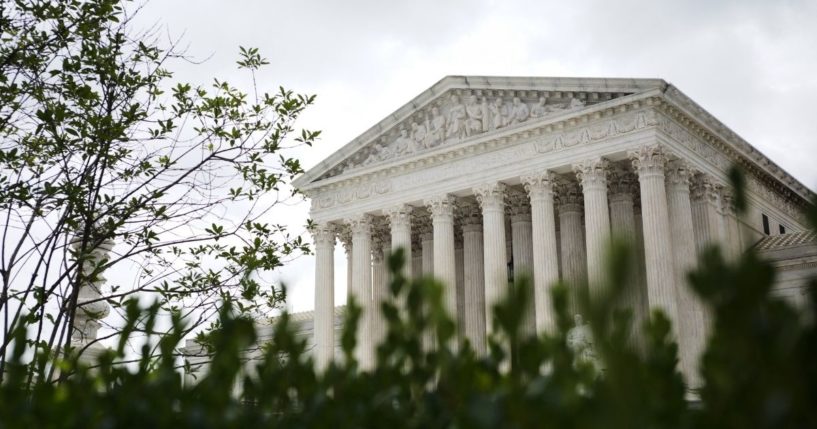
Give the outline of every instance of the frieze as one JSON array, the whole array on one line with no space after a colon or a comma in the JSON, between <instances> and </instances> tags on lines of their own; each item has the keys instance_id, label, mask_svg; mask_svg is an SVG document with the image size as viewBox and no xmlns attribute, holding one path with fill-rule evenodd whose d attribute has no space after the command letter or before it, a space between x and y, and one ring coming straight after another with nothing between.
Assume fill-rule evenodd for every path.
<instances>
[{"instance_id":1,"label":"frieze","mask_svg":"<svg viewBox=\"0 0 817 429\"><path fill-rule=\"evenodd\" d=\"M363 200L375 196L383 195L389 193L392 188L392 184L390 180L386 179L378 179L378 180L338 189L333 188L317 190L315 195L310 195L313 201L312 205L313 209L324 209L333 207L337 205L347 204L357 200Z\"/></svg>"},{"instance_id":2,"label":"frieze","mask_svg":"<svg viewBox=\"0 0 817 429\"><path fill-rule=\"evenodd\" d=\"M805 222L802 208L793 202L792 199L787 198L774 191L755 177L747 176L746 185L747 190L754 193L770 203L774 206L801 223Z\"/></svg>"}]
</instances>

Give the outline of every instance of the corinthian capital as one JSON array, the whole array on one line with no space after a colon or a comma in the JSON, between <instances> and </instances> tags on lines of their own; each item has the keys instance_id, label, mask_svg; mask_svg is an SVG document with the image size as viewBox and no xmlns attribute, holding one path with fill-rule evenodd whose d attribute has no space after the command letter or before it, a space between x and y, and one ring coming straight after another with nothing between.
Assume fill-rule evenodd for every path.
<instances>
[{"instance_id":1,"label":"corinthian capital","mask_svg":"<svg viewBox=\"0 0 817 429\"><path fill-rule=\"evenodd\" d=\"M408 205L402 204L397 206L392 207L385 210L385 213L392 227L401 226L410 226L411 222L411 218L413 207Z\"/></svg>"},{"instance_id":2,"label":"corinthian capital","mask_svg":"<svg viewBox=\"0 0 817 429\"><path fill-rule=\"evenodd\" d=\"M680 159L675 159L667 163L665 171L667 183L672 186L676 186L688 189L690 185L691 179L694 172L687 161Z\"/></svg>"},{"instance_id":3,"label":"corinthian capital","mask_svg":"<svg viewBox=\"0 0 817 429\"><path fill-rule=\"evenodd\" d=\"M559 203L562 205L581 205L583 202L583 194L578 183L573 181L565 181L559 185Z\"/></svg>"},{"instance_id":4,"label":"corinthian capital","mask_svg":"<svg viewBox=\"0 0 817 429\"><path fill-rule=\"evenodd\" d=\"M635 174L622 168L611 170L607 180L608 186L608 191L612 197L618 195L628 195L631 197L638 193L638 180Z\"/></svg>"},{"instance_id":5,"label":"corinthian capital","mask_svg":"<svg viewBox=\"0 0 817 429\"><path fill-rule=\"evenodd\" d=\"M367 214L363 214L349 219L347 221L351 229L352 235L371 235L373 226L373 220L372 216Z\"/></svg>"},{"instance_id":6,"label":"corinthian capital","mask_svg":"<svg viewBox=\"0 0 817 429\"><path fill-rule=\"evenodd\" d=\"M453 219L454 209L456 200L453 196L445 194L433 197L426 200L424 202L431 214L432 218L442 218Z\"/></svg>"},{"instance_id":7,"label":"corinthian capital","mask_svg":"<svg viewBox=\"0 0 817 429\"><path fill-rule=\"evenodd\" d=\"M600 157L573 164L573 170L583 188L598 188L605 189L607 182L606 178L608 170L609 164L607 160Z\"/></svg>"},{"instance_id":8,"label":"corinthian capital","mask_svg":"<svg viewBox=\"0 0 817 429\"><path fill-rule=\"evenodd\" d=\"M314 243L317 245L334 245L336 233L336 229L333 225L327 224L316 224L318 223L312 225L309 229L309 231L313 237Z\"/></svg>"},{"instance_id":9,"label":"corinthian capital","mask_svg":"<svg viewBox=\"0 0 817 429\"><path fill-rule=\"evenodd\" d=\"M479 205L474 200L462 202L459 206L459 210L461 215L461 222L463 226L474 225L482 225L482 214Z\"/></svg>"},{"instance_id":10,"label":"corinthian capital","mask_svg":"<svg viewBox=\"0 0 817 429\"><path fill-rule=\"evenodd\" d=\"M506 187L503 183L499 182L484 184L473 188L474 193L480 205L483 209L492 209L503 210L504 206L504 199Z\"/></svg>"},{"instance_id":11,"label":"corinthian capital","mask_svg":"<svg viewBox=\"0 0 817 429\"><path fill-rule=\"evenodd\" d=\"M643 146L636 150L628 153L629 157L632 161L635 170L639 177L643 177L656 175L663 176L667 159L664 148L660 145L650 145L648 146Z\"/></svg>"},{"instance_id":12,"label":"corinthian capital","mask_svg":"<svg viewBox=\"0 0 817 429\"><path fill-rule=\"evenodd\" d=\"M508 202L509 214L512 218L523 219L530 219L531 213L531 206L527 194L520 190L513 190L508 192Z\"/></svg>"},{"instance_id":13,"label":"corinthian capital","mask_svg":"<svg viewBox=\"0 0 817 429\"><path fill-rule=\"evenodd\" d=\"M556 185L558 176L554 173L546 170L545 172L529 174L521 176L521 180L531 200L540 200L545 198L549 195L553 194L555 185Z\"/></svg>"},{"instance_id":14,"label":"corinthian capital","mask_svg":"<svg viewBox=\"0 0 817 429\"><path fill-rule=\"evenodd\" d=\"M337 228L337 235L339 240L342 244L347 254L351 252L352 246L352 233L350 225L344 224Z\"/></svg>"},{"instance_id":15,"label":"corinthian capital","mask_svg":"<svg viewBox=\"0 0 817 429\"><path fill-rule=\"evenodd\" d=\"M691 183L691 199L696 202L705 201L710 204L717 205L718 201L718 194L721 186L715 182L709 174L702 173L698 173L693 176Z\"/></svg>"}]
</instances>

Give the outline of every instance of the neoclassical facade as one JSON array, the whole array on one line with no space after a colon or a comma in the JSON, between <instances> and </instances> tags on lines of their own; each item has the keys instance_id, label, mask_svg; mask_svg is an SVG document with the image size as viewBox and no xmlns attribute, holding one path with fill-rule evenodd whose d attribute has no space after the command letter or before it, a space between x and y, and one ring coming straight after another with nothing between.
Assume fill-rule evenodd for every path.
<instances>
[{"instance_id":1,"label":"neoclassical facade","mask_svg":"<svg viewBox=\"0 0 817 429\"><path fill-rule=\"evenodd\" d=\"M612 235L635 242L639 268L625 300L637 319L644 319L651 308L660 308L672 319L680 346L682 371L694 378L694 363L705 339L708 317L685 282L685 272L696 263L698 253L710 243L719 243L732 258L767 236L806 230L800 212L811 195L810 191L669 83L658 79L613 79L449 76L443 79L295 180L295 186L311 198L315 255L314 355L319 365L326 365L335 355L334 251L339 241L347 254L347 291L364 307L356 354L364 368L373 363L375 345L383 332L377 303L387 297L385 255L401 246L412 263L404 268L408 276L433 275L445 283L445 303L460 322L461 335L483 354L489 328L485 312L507 292L511 273L527 272L534 284L526 325L531 333L549 330L554 324L548 289L559 278L577 286L587 283L591 299L602 296L604 252ZM749 211L742 217L736 216L726 173L734 163L746 170Z\"/></svg>"}]
</instances>

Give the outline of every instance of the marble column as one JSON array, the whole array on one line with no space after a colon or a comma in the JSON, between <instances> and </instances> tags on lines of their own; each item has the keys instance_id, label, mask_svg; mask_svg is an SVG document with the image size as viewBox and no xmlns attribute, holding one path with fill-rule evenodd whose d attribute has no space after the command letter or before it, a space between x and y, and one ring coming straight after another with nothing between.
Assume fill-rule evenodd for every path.
<instances>
[{"instance_id":1,"label":"marble column","mask_svg":"<svg viewBox=\"0 0 817 429\"><path fill-rule=\"evenodd\" d=\"M371 368L374 363L371 332L372 288L371 250L372 218L368 215L361 215L349 220L352 232L353 269L352 284L352 296L361 308L361 316L356 335L356 345L355 356L362 370Z\"/></svg>"},{"instance_id":2,"label":"marble column","mask_svg":"<svg viewBox=\"0 0 817 429\"><path fill-rule=\"evenodd\" d=\"M720 230L721 226L719 220L719 197L718 195L720 187L707 174L699 173L693 177L691 189L692 211L694 229L696 246L699 257L707 247L719 244L723 235Z\"/></svg>"},{"instance_id":3,"label":"marble column","mask_svg":"<svg viewBox=\"0 0 817 429\"><path fill-rule=\"evenodd\" d=\"M526 193L520 191L509 192L509 203L511 215L511 223L512 251L514 267L514 281L518 281L522 276L526 276L530 281L529 288L521 331L524 335L536 335L536 313L533 280L533 253L531 207Z\"/></svg>"},{"instance_id":4,"label":"marble column","mask_svg":"<svg viewBox=\"0 0 817 429\"><path fill-rule=\"evenodd\" d=\"M381 333L384 322L382 314L380 310L380 302L386 297L382 296L386 289L387 268L384 259L384 252L385 246L383 241L383 237L378 231L372 238L371 254L372 266L372 294L370 318L371 334L371 344L374 351L381 340Z\"/></svg>"},{"instance_id":5,"label":"marble column","mask_svg":"<svg viewBox=\"0 0 817 429\"><path fill-rule=\"evenodd\" d=\"M630 277L620 299L621 307L632 310L632 330L634 338L641 340L641 326L648 316L646 289L641 271L643 270L643 249L641 245L640 216L636 217L635 196L637 192L637 178L633 173L618 168L609 175L608 180L611 232L616 239L621 240L629 245L632 253L631 258Z\"/></svg>"},{"instance_id":6,"label":"marble column","mask_svg":"<svg viewBox=\"0 0 817 429\"><path fill-rule=\"evenodd\" d=\"M561 259L562 267L562 277L572 290L569 299L569 309L574 315L580 311L577 299L579 291L583 288L586 280L586 268L587 270L582 220L583 208L582 204L583 198L577 182L566 182L560 187L559 194L560 203L558 207L560 230Z\"/></svg>"},{"instance_id":7,"label":"marble column","mask_svg":"<svg viewBox=\"0 0 817 429\"><path fill-rule=\"evenodd\" d=\"M419 233L417 234L413 234L412 240L411 276L414 280L422 277L423 273L423 260L422 249L420 241Z\"/></svg>"},{"instance_id":8,"label":"marble column","mask_svg":"<svg viewBox=\"0 0 817 429\"><path fill-rule=\"evenodd\" d=\"M734 197L732 191L725 188L721 188L720 193L723 231L722 241L724 248L724 253L729 260L735 261L740 258L742 251L742 246L740 232L740 225L734 203Z\"/></svg>"},{"instance_id":9,"label":"marble column","mask_svg":"<svg viewBox=\"0 0 817 429\"><path fill-rule=\"evenodd\" d=\"M455 197L448 195L441 195L426 200L425 202L431 214L433 234L434 276L444 286L443 295L445 307L449 316L456 320L457 314L456 279L456 268L454 234L454 215ZM450 346L456 347L455 340Z\"/></svg>"},{"instance_id":10,"label":"marble column","mask_svg":"<svg viewBox=\"0 0 817 429\"><path fill-rule=\"evenodd\" d=\"M698 258L701 258L707 248L721 244L724 235L721 230L722 226L719 211L719 197L720 185L716 184L707 174L698 173L693 178L691 190L693 227ZM709 307L703 306L702 314L706 330L705 337L708 338L713 322L713 316ZM726 250L722 245L721 252Z\"/></svg>"},{"instance_id":11,"label":"marble column","mask_svg":"<svg viewBox=\"0 0 817 429\"><path fill-rule=\"evenodd\" d=\"M469 341L478 356L483 356L487 353L486 340L486 322L485 303L483 230L481 213L478 205L472 203L461 205L463 231L464 293L466 311L465 316L465 336Z\"/></svg>"},{"instance_id":12,"label":"marble column","mask_svg":"<svg viewBox=\"0 0 817 429\"><path fill-rule=\"evenodd\" d=\"M554 207L554 187L556 175L550 172L541 173L523 176L522 181L528 193L531 207L532 227L531 236L532 240L533 274L533 283L537 333L541 334L555 328L555 317L551 301L550 287L559 280L559 266Z\"/></svg>"},{"instance_id":13,"label":"marble column","mask_svg":"<svg viewBox=\"0 0 817 429\"><path fill-rule=\"evenodd\" d=\"M609 247L610 239L610 223L607 190L607 176L608 162L602 158L596 158L580 163L574 164L573 169L583 189L588 281L591 299L601 299L603 294L607 275L606 268L606 253Z\"/></svg>"},{"instance_id":14,"label":"marble column","mask_svg":"<svg viewBox=\"0 0 817 429\"><path fill-rule=\"evenodd\" d=\"M334 336L334 261L335 231L333 227L325 224L316 224L311 230L314 239L315 249L315 296L314 325L313 332L315 344L315 359L316 367L321 370L325 369L334 358L335 341Z\"/></svg>"},{"instance_id":15,"label":"marble column","mask_svg":"<svg viewBox=\"0 0 817 429\"><path fill-rule=\"evenodd\" d=\"M347 302L352 295L353 271L353 264L352 257L353 253L352 248L352 235L350 226L347 224L343 224L338 229L338 238L344 248L346 256L346 292Z\"/></svg>"},{"instance_id":16,"label":"marble column","mask_svg":"<svg viewBox=\"0 0 817 429\"><path fill-rule=\"evenodd\" d=\"M399 205L386 210L386 214L389 221L391 232L391 242L392 250L395 251L399 248L403 249L405 257L405 263L401 272L407 279L411 278L412 270L412 252L411 219L412 207L407 205Z\"/></svg>"},{"instance_id":17,"label":"marble column","mask_svg":"<svg viewBox=\"0 0 817 429\"><path fill-rule=\"evenodd\" d=\"M650 308L662 310L672 323L675 333L679 324L676 302L676 279L674 271L672 246L664 171L666 160L663 147L657 145L642 147L630 153L634 168L639 178L642 207L642 215L647 281L648 300Z\"/></svg>"},{"instance_id":18,"label":"marble column","mask_svg":"<svg viewBox=\"0 0 817 429\"><path fill-rule=\"evenodd\" d=\"M508 283L504 206L505 184L495 182L474 188L474 192L482 209L483 219L484 276L485 294L486 328L487 332L491 332L493 328L492 307L501 301L507 293Z\"/></svg>"},{"instance_id":19,"label":"marble column","mask_svg":"<svg viewBox=\"0 0 817 429\"><path fill-rule=\"evenodd\" d=\"M696 250L690 194L690 179L692 174L689 166L684 160L673 160L666 165L666 185L671 237L673 246L673 259L675 267L675 273L677 305L680 323L677 329L679 340L680 366L687 379L688 385L694 388L700 387L701 384L697 369L697 362L704 347L705 333L701 302L697 299L691 287L686 280L687 273L694 268L696 260Z\"/></svg>"},{"instance_id":20,"label":"marble column","mask_svg":"<svg viewBox=\"0 0 817 429\"><path fill-rule=\"evenodd\" d=\"M423 217L419 227L420 235L422 262L422 277L432 277L434 274L434 244L431 220L430 217ZM429 351L436 349L436 336L434 332L429 329L423 337L423 345L425 350Z\"/></svg>"},{"instance_id":21,"label":"marble column","mask_svg":"<svg viewBox=\"0 0 817 429\"><path fill-rule=\"evenodd\" d=\"M457 311L456 315L457 331L457 340L461 343L464 338L465 332L465 300L464 290L465 286L464 273L464 254L463 239L461 227L455 226L455 254L456 276L456 301Z\"/></svg>"}]
</instances>

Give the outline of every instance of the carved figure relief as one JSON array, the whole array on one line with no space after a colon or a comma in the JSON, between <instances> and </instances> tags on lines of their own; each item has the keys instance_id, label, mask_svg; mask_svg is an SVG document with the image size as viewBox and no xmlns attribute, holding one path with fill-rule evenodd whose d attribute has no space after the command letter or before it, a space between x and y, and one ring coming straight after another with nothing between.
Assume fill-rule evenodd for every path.
<instances>
[{"instance_id":1,"label":"carved figure relief","mask_svg":"<svg viewBox=\"0 0 817 429\"><path fill-rule=\"evenodd\" d=\"M429 138L426 147L429 148L436 147L445 140L446 132L446 119L440 112L439 107L435 106L431 109L430 131Z\"/></svg>"},{"instance_id":2,"label":"carved figure relief","mask_svg":"<svg viewBox=\"0 0 817 429\"><path fill-rule=\"evenodd\" d=\"M528 91L527 98L523 98L524 92L503 96L503 91L482 93L483 90L467 91L461 96L462 92L458 90L444 101L435 103L426 110L418 112L414 117L388 132L369 147L361 150L331 171L327 178L358 167L370 165L440 146L449 142L454 142L489 131L517 125L533 119L540 119L556 113L584 107L584 101L570 94L565 98L558 94L550 98L545 95L534 98L536 94L532 91ZM580 138L573 144L581 142Z\"/></svg>"},{"instance_id":3,"label":"carved figure relief","mask_svg":"<svg viewBox=\"0 0 817 429\"><path fill-rule=\"evenodd\" d=\"M465 105L461 103L457 95L452 95L451 100L451 107L449 113L449 119L448 119L446 136L449 138L456 138L461 139L467 136L466 125L466 118L467 114Z\"/></svg>"}]
</instances>

